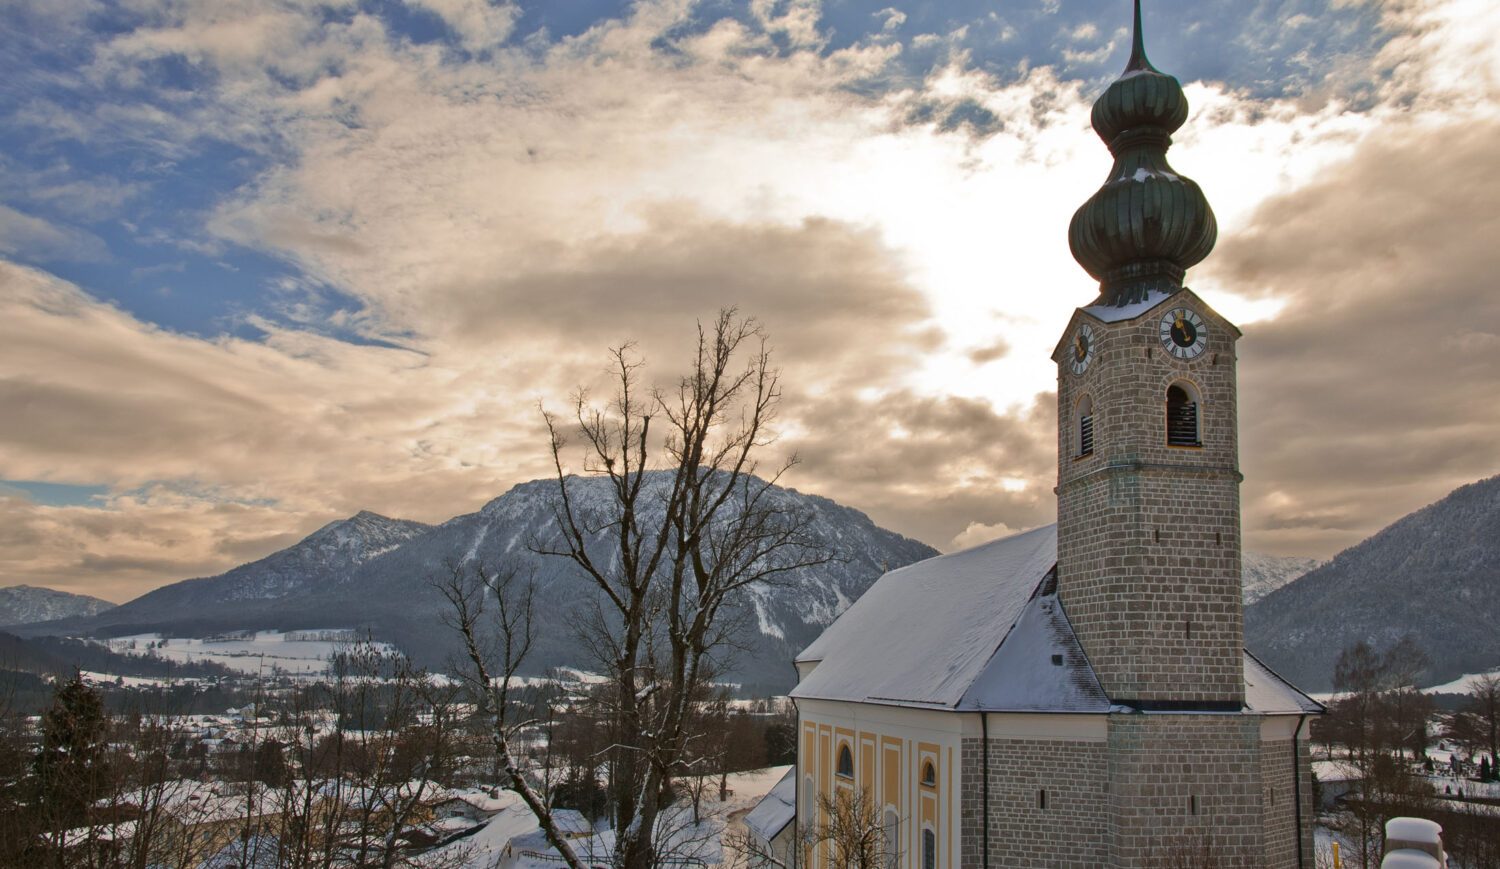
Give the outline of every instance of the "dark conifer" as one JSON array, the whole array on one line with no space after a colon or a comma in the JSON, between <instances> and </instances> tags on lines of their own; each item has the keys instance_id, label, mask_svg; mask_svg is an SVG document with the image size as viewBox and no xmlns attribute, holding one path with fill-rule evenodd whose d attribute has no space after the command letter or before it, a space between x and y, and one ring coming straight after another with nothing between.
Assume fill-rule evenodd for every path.
<instances>
[{"instance_id":1,"label":"dark conifer","mask_svg":"<svg viewBox=\"0 0 1500 869\"><path fill-rule=\"evenodd\" d=\"M51 706L42 720L41 744L33 760L37 805L55 830L85 824L89 808L106 787L109 779L107 752L107 719L100 694L82 680L81 674L76 674L58 687Z\"/></svg>"}]
</instances>

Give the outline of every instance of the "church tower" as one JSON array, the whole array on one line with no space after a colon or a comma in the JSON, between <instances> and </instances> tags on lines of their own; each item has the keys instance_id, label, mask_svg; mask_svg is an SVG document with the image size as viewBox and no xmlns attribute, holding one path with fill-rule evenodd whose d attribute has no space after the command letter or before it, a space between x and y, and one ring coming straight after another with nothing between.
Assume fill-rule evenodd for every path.
<instances>
[{"instance_id":1,"label":"church tower","mask_svg":"<svg viewBox=\"0 0 1500 869\"><path fill-rule=\"evenodd\" d=\"M1218 230L1199 186L1170 167L1165 154L1189 112L1179 81L1153 67L1145 54L1137 0L1133 49L1125 71L1095 103L1091 123L1114 157L1105 184L1076 212L1069 231L1073 255L1099 284L1098 297L1073 313L1052 356L1058 367L1058 523L889 571L797 658L798 761L775 803L791 808L801 831L820 819L817 799L862 790L873 797L898 869L1217 866L1299 869L1313 866L1313 811L1307 723L1324 709L1243 649L1235 328L1183 283L1186 272L1211 253ZM805 869L830 869L842 859L824 846L805 850Z\"/></svg>"},{"instance_id":2,"label":"church tower","mask_svg":"<svg viewBox=\"0 0 1500 869\"><path fill-rule=\"evenodd\" d=\"M1069 241L1074 257L1099 283L1099 298L1074 314L1053 356L1059 367L1058 590L1078 637L1106 692L1115 703L1143 710L1238 712L1244 701L1243 643L1235 366L1237 329L1182 284L1186 270L1207 257L1216 239L1216 220L1198 184L1174 171L1165 158L1173 134L1188 118L1187 101L1176 78L1158 71L1146 57L1137 0L1133 49L1126 69L1093 106L1092 126L1114 156L1107 182L1073 215Z\"/></svg>"}]
</instances>

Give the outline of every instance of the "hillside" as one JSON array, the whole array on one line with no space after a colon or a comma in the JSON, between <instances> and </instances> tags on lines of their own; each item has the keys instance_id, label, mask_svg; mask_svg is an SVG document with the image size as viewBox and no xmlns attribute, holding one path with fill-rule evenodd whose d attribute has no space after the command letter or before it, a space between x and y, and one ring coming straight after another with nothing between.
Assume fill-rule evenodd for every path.
<instances>
[{"instance_id":1,"label":"hillside","mask_svg":"<svg viewBox=\"0 0 1500 869\"><path fill-rule=\"evenodd\" d=\"M154 632L188 637L229 630L288 630L343 627L368 628L377 638L395 642L427 665L442 666L456 649L450 631L440 622L444 604L429 583L450 563L516 566L532 576L537 588L535 646L527 669L534 673L559 664L598 670L578 640L577 623L593 611L594 590L565 559L538 555L533 550L562 544L554 516L557 482L544 479L519 485L478 510L433 527L365 514L329 526L289 548L216 577L184 581L158 589L101 616L29 626L28 633L57 632L112 636ZM828 565L793 572L774 587L754 587L730 616L740 622L729 675L753 690L785 690L795 678L789 661L886 569L897 567L937 554L931 547L878 527L866 515L821 497L776 487L770 494L778 506L805 514L807 530L837 559ZM607 479L570 478L575 507L601 517L610 505ZM602 552L609 542L602 532L593 539Z\"/></svg>"},{"instance_id":2,"label":"hillside","mask_svg":"<svg viewBox=\"0 0 1500 869\"><path fill-rule=\"evenodd\" d=\"M1258 601L1267 595L1325 563L1310 558L1273 556L1247 551L1242 554L1242 579L1243 601L1247 606Z\"/></svg>"},{"instance_id":3,"label":"hillside","mask_svg":"<svg viewBox=\"0 0 1500 869\"><path fill-rule=\"evenodd\" d=\"M1410 632L1433 661L1424 681L1433 685L1469 672L1482 672L1500 665L1500 478L1500 476L1461 487L1438 502L1410 514L1246 609L1246 642L1267 664L1306 690L1329 690L1334 662L1342 649L1362 639L1381 649Z\"/></svg>"},{"instance_id":4,"label":"hillside","mask_svg":"<svg viewBox=\"0 0 1500 869\"><path fill-rule=\"evenodd\" d=\"M0 627L49 621L78 616L91 616L113 608L115 604L95 597L24 585L0 588Z\"/></svg>"}]
</instances>

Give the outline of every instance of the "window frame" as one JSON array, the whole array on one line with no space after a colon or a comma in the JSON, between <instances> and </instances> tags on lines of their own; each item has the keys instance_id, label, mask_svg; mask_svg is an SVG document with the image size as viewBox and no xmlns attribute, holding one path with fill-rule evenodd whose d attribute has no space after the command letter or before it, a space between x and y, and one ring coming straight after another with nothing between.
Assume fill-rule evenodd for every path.
<instances>
[{"instance_id":1,"label":"window frame","mask_svg":"<svg viewBox=\"0 0 1500 869\"><path fill-rule=\"evenodd\" d=\"M1096 445L1095 433L1097 416L1091 394L1085 393L1075 401L1072 431L1072 442L1073 459L1079 460L1094 456Z\"/></svg>"},{"instance_id":2,"label":"window frame","mask_svg":"<svg viewBox=\"0 0 1500 869\"><path fill-rule=\"evenodd\" d=\"M836 756L835 773L837 778L852 780L855 773L854 760L851 746L846 742L841 742Z\"/></svg>"},{"instance_id":3,"label":"window frame","mask_svg":"<svg viewBox=\"0 0 1500 869\"><path fill-rule=\"evenodd\" d=\"M1170 382L1165 390L1163 407L1164 445L1172 449L1202 449L1204 444L1203 427L1203 402L1201 392L1193 382L1183 379L1178 379ZM1180 391L1186 399L1182 406L1192 407L1193 439L1191 443L1174 441L1173 431L1174 427L1172 393L1174 389Z\"/></svg>"}]
</instances>

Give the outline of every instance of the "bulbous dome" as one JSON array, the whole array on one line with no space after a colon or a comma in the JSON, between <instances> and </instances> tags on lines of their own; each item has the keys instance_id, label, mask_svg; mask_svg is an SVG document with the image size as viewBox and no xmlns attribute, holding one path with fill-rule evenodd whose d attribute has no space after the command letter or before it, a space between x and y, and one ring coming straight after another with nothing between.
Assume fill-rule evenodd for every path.
<instances>
[{"instance_id":1,"label":"bulbous dome","mask_svg":"<svg viewBox=\"0 0 1500 869\"><path fill-rule=\"evenodd\" d=\"M1149 126L1163 129L1169 134L1180 128L1188 117L1187 101L1177 78L1152 68L1142 52L1140 56L1141 68L1128 68L1122 76L1113 82L1093 106L1091 121L1093 128L1106 145L1110 145L1118 135L1128 130Z\"/></svg>"},{"instance_id":2,"label":"bulbous dome","mask_svg":"<svg viewBox=\"0 0 1500 869\"><path fill-rule=\"evenodd\" d=\"M1181 288L1186 269L1202 261L1213 248L1217 235L1216 221L1204 194L1195 182L1173 171L1166 159L1172 133L1186 121L1189 106L1176 78L1156 70L1145 56L1140 21L1140 1L1136 0L1134 44L1130 61L1121 77L1111 84L1093 107L1092 125L1116 158L1106 183L1074 214L1068 234L1073 257L1101 284L1101 302L1122 305L1141 300L1151 291L1174 292Z\"/></svg>"}]
</instances>

